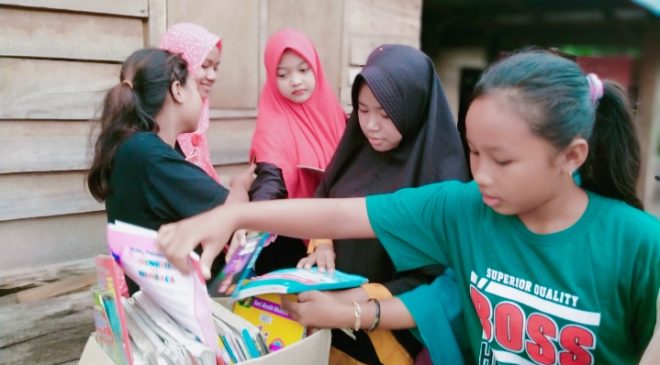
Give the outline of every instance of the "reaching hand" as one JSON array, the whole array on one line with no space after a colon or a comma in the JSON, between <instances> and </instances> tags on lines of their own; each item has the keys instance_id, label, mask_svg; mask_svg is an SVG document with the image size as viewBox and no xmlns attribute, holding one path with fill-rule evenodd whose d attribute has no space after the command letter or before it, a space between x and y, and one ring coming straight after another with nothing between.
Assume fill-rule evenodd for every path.
<instances>
[{"instance_id":1,"label":"reaching hand","mask_svg":"<svg viewBox=\"0 0 660 365\"><path fill-rule=\"evenodd\" d=\"M245 191L249 191L251 185L255 179L255 174L254 174L257 164L250 164L247 169L233 176L230 180L229 185L232 190L237 188Z\"/></svg>"},{"instance_id":2,"label":"reaching hand","mask_svg":"<svg viewBox=\"0 0 660 365\"><path fill-rule=\"evenodd\" d=\"M326 269L330 272L334 272L335 268L335 258L336 256L332 244L322 244L315 247L315 250L306 257L302 259L298 262L297 267L300 268L310 269L313 265L317 265L319 271L323 273Z\"/></svg>"},{"instance_id":3,"label":"reaching hand","mask_svg":"<svg viewBox=\"0 0 660 365\"><path fill-rule=\"evenodd\" d=\"M222 206L196 216L174 223L161 226L156 241L156 245L173 265L183 273L189 273L189 265L188 261L190 253L200 244L204 247L200 260L203 275L210 280L210 268L213 261L218 255L227 242L234 229L231 225L223 206Z\"/></svg>"},{"instance_id":4,"label":"reaching hand","mask_svg":"<svg viewBox=\"0 0 660 365\"><path fill-rule=\"evenodd\" d=\"M297 302L290 301L283 297L283 309L295 320L307 327L318 328L346 328L350 327L354 316L352 304L341 301L331 294L326 292L312 291L299 293Z\"/></svg>"},{"instance_id":5,"label":"reaching hand","mask_svg":"<svg viewBox=\"0 0 660 365\"><path fill-rule=\"evenodd\" d=\"M247 239L247 230L241 229L234 232L230 245L225 256L225 261L228 262L235 253L239 251L241 247L245 246Z\"/></svg>"}]
</instances>

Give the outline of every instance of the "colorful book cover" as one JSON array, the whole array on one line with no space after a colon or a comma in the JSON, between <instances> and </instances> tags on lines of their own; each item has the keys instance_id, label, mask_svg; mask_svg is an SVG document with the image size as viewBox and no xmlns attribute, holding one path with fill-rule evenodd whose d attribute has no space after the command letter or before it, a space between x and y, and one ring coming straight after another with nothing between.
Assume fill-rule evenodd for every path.
<instances>
[{"instance_id":1,"label":"colorful book cover","mask_svg":"<svg viewBox=\"0 0 660 365\"><path fill-rule=\"evenodd\" d=\"M115 224L108 224L107 233L108 244L113 256L127 275L139 285L142 292L155 302L170 316L178 323L194 335L204 344L213 350L219 363L223 363L222 352L218 342L218 336L214 329L209 297L202 274L198 256L192 252L189 262L191 266L191 271L185 275L171 265L155 244L157 232L117 221Z\"/></svg>"},{"instance_id":2,"label":"colorful book cover","mask_svg":"<svg viewBox=\"0 0 660 365\"><path fill-rule=\"evenodd\" d=\"M95 305L97 310L103 310L104 316L97 317L97 327L98 337L106 342L111 339L114 343L110 348L111 352L108 354L120 364L133 365L127 323L123 307L120 301L120 297L128 297L128 290L123 271L110 256L104 255L100 255L95 258L95 262L98 276L98 288L94 290ZM110 327L105 327L103 320L107 320L107 325ZM108 333L112 333L112 338L108 337Z\"/></svg>"},{"instance_id":3,"label":"colorful book cover","mask_svg":"<svg viewBox=\"0 0 660 365\"><path fill-rule=\"evenodd\" d=\"M277 294L263 294L236 302L233 307L233 312L255 325L260 330L264 337L269 352L275 351L299 341L305 337L306 333L306 329L302 325L291 318L281 307L283 295ZM286 295L288 300L297 300L295 295Z\"/></svg>"},{"instance_id":4,"label":"colorful book cover","mask_svg":"<svg viewBox=\"0 0 660 365\"><path fill-rule=\"evenodd\" d=\"M254 275L252 274L256 260L262 249L275 239L276 236L266 232L248 231L245 244L236 252L226 264L220 273L213 280L209 286L209 293L212 297L225 296L231 296L242 281Z\"/></svg>"},{"instance_id":5,"label":"colorful book cover","mask_svg":"<svg viewBox=\"0 0 660 365\"><path fill-rule=\"evenodd\" d=\"M331 274L327 272L319 272L316 267L310 269L294 268L290 268L278 270L253 278L242 284L235 295L236 299L241 299L257 295L269 293L293 294L311 290L325 290L344 289L357 287L367 282L367 278L357 275L349 274L336 270Z\"/></svg>"}]
</instances>

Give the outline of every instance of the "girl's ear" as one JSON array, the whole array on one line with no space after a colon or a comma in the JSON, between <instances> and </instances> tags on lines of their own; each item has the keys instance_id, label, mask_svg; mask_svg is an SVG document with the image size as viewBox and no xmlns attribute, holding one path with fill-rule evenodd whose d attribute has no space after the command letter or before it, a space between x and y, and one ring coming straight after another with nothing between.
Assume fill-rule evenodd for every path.
<instances>
[{"instance_id":1,"label":"girl's ear","mask_svg":"<svg viewBox=\"0 0 660 365\"><path fill-rule=\"evenodd\" d=\"M564 149L563 156L563 162L564 168L567 173L571 173L575 171L585 162L588 155L589 149L588 143L585 139L581 138L576 138Z\"/></svg>"},{"instance_id":2,"label":"girl's ear","mask_svg":"<svg viewBox=\"0 0 660 365\"><path fill-rule=\"evenodd\" d=\"M185 98L183 94L183 87L179 81L174 81L170 86L170 92L174 101L178 103L183 103L183 102Z\"/></svg>"}]
</instances>

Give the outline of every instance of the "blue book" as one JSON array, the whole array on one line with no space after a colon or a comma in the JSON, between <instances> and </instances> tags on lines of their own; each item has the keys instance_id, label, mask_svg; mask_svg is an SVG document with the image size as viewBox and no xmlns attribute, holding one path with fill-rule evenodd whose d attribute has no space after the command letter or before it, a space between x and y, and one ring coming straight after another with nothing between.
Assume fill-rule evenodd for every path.
<instances>
[{"instance_id":1,"label":"blue book","mask_svg":"<svg viewBox=\"0 0 660 365\"><path fill-rule=\"evenodd\" d=\"M231 258L225 265L222 270L212 281L208 288L209 295L212 297L222 297L231 296L236 290L239 285L246 279L254 275L253 271L256 260L262 249L276 238L275 235L265 232L251 231L247 233L246 242Z\"/></svg>"},{"instance_id":2,"label":"blue book","mask_svg":"<svg viewBox=\"0 0 660 365\"><path fill-rule=\"evenodd\" d=\"M336 270L331 274L327 272L319 272L316 267L309 269L288 268L274 271L260 276L254 277L243 283L240 286L232 296L237 299L241 299L258 295L271 293L290 294L294 294L312 290L325 290L346 289L360 286L368 281L367 278L357 275L344 273Z\"/></svg>"}]
</instances>

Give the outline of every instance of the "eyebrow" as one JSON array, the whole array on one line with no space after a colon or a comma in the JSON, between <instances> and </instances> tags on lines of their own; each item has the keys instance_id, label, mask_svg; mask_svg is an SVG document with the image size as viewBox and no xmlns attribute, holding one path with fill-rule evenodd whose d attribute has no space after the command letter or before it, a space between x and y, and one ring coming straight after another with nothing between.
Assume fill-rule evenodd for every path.
<instances>
[{"instance_id":1,"label":"eyebrow","mask_svg":"<svg viewBox=\"0 0 660 365\"><path fill-rule=\"evenodd\" d=\"M294 67L298 67L302 65L308 65L307 61L303 61L305 60L302 61ZM279 66L278 65L277 70L287 70L289 69L285 67L281 67Z\"/></svg>"},{"instance_id":2,"label":"eyebrow","mask_svg":"<svg viewBox=\"0 0 660 365\"><path fill-rule=\"evenodd\" d=\"M484 150L496 152L500 151L504 151L504 149L500 147L494 146L496 147L488 147ZM468 143L468 148L472 149L473 144L466 136L467 145Z\"/></svg>"},{"instance_id":3,"label":"eyebrow","mask_svg":"<svg viewBox=\"0 0 660 365\"><path fill-rule=\"evenodd\" d=\"M361 106L367 107L368 106L364 103L358 100L358 105ZM385 109L381 106L377 107L376 109L380 110L384 110Z\"/></svg>"}]
</instances>

